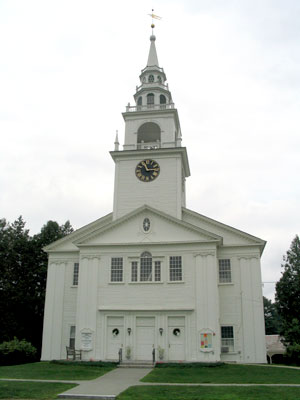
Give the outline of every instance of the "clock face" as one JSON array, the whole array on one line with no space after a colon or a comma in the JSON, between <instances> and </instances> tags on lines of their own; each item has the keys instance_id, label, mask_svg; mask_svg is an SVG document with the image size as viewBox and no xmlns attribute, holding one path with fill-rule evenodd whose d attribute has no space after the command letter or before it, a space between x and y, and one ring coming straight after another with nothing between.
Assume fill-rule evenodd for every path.
<instances>
[{"instance_id":1,"label":"clock face","mask_svg":"<svg viewBox=\"0 0 300 400\"><path fill-rule=\"evenodd\" d=\"M137 166L136 165L135 173L138 179L144 182L150 182L157 178L160 172L160 168L159 164L155 161L151 159L146 159L144 160L139 162Z\"/></svg>"}]
</instances>

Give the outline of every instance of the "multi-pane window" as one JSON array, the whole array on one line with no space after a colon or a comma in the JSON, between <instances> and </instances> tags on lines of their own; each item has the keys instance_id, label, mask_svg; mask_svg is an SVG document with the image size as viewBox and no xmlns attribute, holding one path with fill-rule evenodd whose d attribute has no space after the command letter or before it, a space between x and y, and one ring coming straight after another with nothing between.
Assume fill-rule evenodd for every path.
<instances>
[{"instance_id":1,"label":"multi-pane window","mask_svg":"<svg viewBox=\"0 0 300 400\"><path fill-rule=\"evenodd\" d=\"M148 81L149 83L153 83L154 81L154 76L153 75L149 75Z\"/></svg>"},{"instance_id":2,"label":"multi-pane window","mask_svg":"<svg viewBox=\"0 0 300 400\"><path fill-rule=\"evenodd\" d=\"M182 260L181 256L170 256L170 265L169 263L170 270L169 268L170 274L170 281L181 281L182 279Z\"/></svg>"},{"instance_id":3,"label":"multi-pane window","mask_svg":"<svg viewBox=\"0 0 300 400\"><path fill-rule=\"evenodd\" d=\"M111 282L122 282L123 280L123 258L119 257L115 257L111 259Z\"/></svg>"},{"instance_id":4,"label":"multi-pane window","mask_svg":"<svg viewBox=\"0 0 300 400\"><path fill-rule=\"evenodd\" d=\"M161 262L159 261L155 261L155 281L157 282L161 281Z\"/></svg>"},{"instance_id":5,"label":"multi-pane window","mask_svg":"<svg viewBox=\"0 0 300 400\"><path fill-rule=\"evenodd\" d=\"M70 326L70 334L69 343L69 347L75 349L75 339L76 327L74 326Z\"/></svg>"},{"instance_id":6,"label":"multi-pane window","mask_svg":"<svg viewBox=\"0 0 300 400\"><path fill-rule=\"evenodd\" d=\"M131 264L131 281L133 282L137 282L138 278L138 263L137 261L133 261Z\"/></svg>"},{"instance_id":7,"label":"multi-pane window","mask_svg":"<svg viewBox=\"0 0 300 400\"><path fill-rule=\"evenodd\" d=\"M231 273L231 268L230 259L220 259L219 262L219 283L230 283L232 282Z\"/></svg>"},{"instance_id":8,"label":"multi-pane window","mask_svg":"<svg viewBox=\"0 0 300 400\"><path fill-rule=\"evenodd\" d=\"M152 281L152 257L151 253L147 252L143 252L140 259L140 281Z\"/></svg>"},{"instance_id":9,"label":"multi-pane window","mask_svg":"<svg viewBox=\"0 0 300 400\"><path fill-rule=\"evenodd\" d=\"M79 268L79 263L74 263L73 272L73 285L76 286L78 285Z\"/></svg>"},{"instance_id":10,"label":"multi-pane window","mask_svg":"<svg viewBox=\"0 0 300 400\"><path fill-rule=\"evenodd\" d=\"M222 326L221 329L221 352L224 353L233 352L234 350L234 335L233 326Z\"/></svg>"}]
</instances>

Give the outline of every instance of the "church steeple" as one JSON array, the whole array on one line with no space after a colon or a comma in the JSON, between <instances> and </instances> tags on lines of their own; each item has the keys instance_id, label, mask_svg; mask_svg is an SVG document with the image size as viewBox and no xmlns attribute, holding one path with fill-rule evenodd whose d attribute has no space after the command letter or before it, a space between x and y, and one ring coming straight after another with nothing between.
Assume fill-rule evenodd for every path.
<instances>
[{"instance_id":1,"label":"church steeple","mask_svg":"<svg viewBox=\"0 0 300 400\"><path fill-rule=\"evenodd\" d=\"M122 151L119 151L118 139L115 140L115 150L111 154L116 164L114 203L114 211L113 216L115 220L145 204L169 214L179 219L182 217L182 208L185 204L185 180L190 174L187 153L185 147L181 147L182 137L178 113L173 102L170 90L166 82L166 75L163 69L159 66L155 43L155 37L152 32L150 39L150 47L147 65L140 73L140 85L136 87L136 91L134 95L135 106L127 105L126 112L122 113L125 123L125 139ZM146 176L141 171L144 167Z\"/></svg>"},{"instance_id":2,"label":"church steeple","mask_svg":"<svg viewBox=\"0 0 300 400\"><path fill-rule=\"evenodd\" d=\"M155 45L155 41L156 39L155 35L151 35L150 38L151 43L150 48L147 64L147 66L159 66L156 49Z\"/></svg>"}]
</instances>

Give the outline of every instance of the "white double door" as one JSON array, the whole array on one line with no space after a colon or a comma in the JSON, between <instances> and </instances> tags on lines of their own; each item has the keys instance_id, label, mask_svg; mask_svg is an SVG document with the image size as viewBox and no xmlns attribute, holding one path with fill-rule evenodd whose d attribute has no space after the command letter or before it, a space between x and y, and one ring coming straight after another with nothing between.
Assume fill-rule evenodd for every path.
<instances>
[{"instance_id":1,"label":"white double door","mask_svg":"<svg viewBox=\"0 0 300 400\"><path fill-rule=\"evenodd\" d=\"M136 317L136 331L135 360L152 360L152 352L155 345L155 317Z\"/></svg>"}]
</instances>

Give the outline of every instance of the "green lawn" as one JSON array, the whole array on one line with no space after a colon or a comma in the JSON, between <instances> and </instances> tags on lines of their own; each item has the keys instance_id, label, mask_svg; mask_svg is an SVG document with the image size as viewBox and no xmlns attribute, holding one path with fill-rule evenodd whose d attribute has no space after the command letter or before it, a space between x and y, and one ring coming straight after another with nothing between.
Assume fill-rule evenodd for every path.
<instances>
[{"instance_id":1,"label":"green lawn","mask_svg":"<svg viewBox=\"0 0 300 400\"><path fill-rule=\"evenodd\" d=\"M114 364L110 364L103 366L97 366L97 363L87 363L73 362L68 362L63 363L45 362L41 362L26 364L11 366L0 366L0 378L30 379L65 380L90 380L101 376L115 368Z\"/></svg>"},{"instance_id":2,"label":"green lawn","mask_svg":"<svg viewBox=\"0 0 300 400\"><path fill-rule=\"evenodd\" d=\"M300 370L285 368L281 368L245 365L224 364L216 367L191 366L187 367L183 365L182 366L166 367L161 368L157 367L152 370L147 376L142 379L143 382L172 383L287 383L300 384Z\"/></svg>"},{"instance_id":3,"label":"green lawn","mask_svg":"<svg viewBox=\"0 0 300 400\"><path fill-rule=\"evenodd\" d=\"M72 384L54 383L27 382L10 382L0 381L0 399L39 399L41 400L56 399L58 394L72 388L77 385Z\"/></svg>"},{"instance_id":4,"label":"green lawn","mask_svg":"<svg viewBox=\"0 0 300 400\"><path fill-rule=\"evenodd\" d=\"M150 386L136 386L128 389L118 396L116 400L201 400L270 400L296 400L300 399L300 388L284 387L286 388L280 387L275 388L269 387L202 387Z\"/></svg>"}]
</instances>

